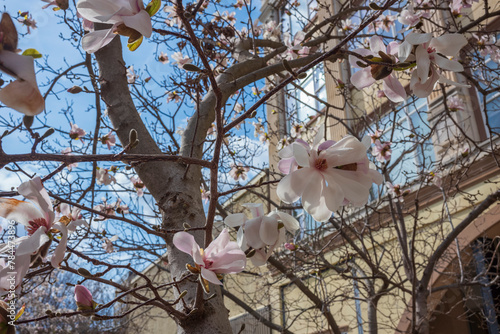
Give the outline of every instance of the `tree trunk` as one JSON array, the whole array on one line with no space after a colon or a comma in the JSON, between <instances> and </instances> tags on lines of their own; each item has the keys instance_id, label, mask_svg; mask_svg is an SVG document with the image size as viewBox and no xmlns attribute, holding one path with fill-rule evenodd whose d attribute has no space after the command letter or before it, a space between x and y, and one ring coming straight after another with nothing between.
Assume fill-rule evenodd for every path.
<instances>
[{"instance_id":1,"label":"tree trunk","mask_svg":"<svg viewBox=\"0 0 500 334\"><path fill-rule=\"evenodd\" d=\"M193 227L202 227L205 223L205 216L200 195L200 188L201 168L195 164L188 166L180 162L148 162L137 165L135 169L139 176L155 199L162 214L163 228L167 230L176 229L183 229L183 224L187 223ZM99 81L101 85L101 93L108 110L108 114L119 139L123 146L128 145L130 129L134 129L138 132L139 145L129 152L136 154L158 154L162 153L149 133L135 107L129 92L126 76L126 68L122 56L122 51L120 39L116 37L110 44L95 53L99 68ZM185 320L179 322L178 333L232 333L228 318L228 312L223 303L220 288L210 285L211 292L217 295L204 303L202 309L191 313ZM181 278L187 271L185 265L194 262L190 256L177 250L172 243L173 233L168 233L164 237L168 251L168 259L170 267L170 272L173 280ZM187 290L188 294L184 298L188 306L194 305L198 283L195 279L191 281L185 280L180 286L180 291ZM203 247L203 231L197 231L194 235L197 242ZM176 307L188 313L193 310L184 310L180 302ZM195 143L202 147L204 143ZM185 151L186 143L182 143ZM200 149L194 156L199 155ZM207 119L203 123L211 121Z\"/></svg>"},{"instance_id":2,"label":"tree trunk","mask_svg":"<svg viewBox=\"0 0 500 334\"><path fill-rule=\"evenodd\" d=\"M415 334L429 334L429 326L428 305L427 300L428 294L428 290L420 284L417 287L415 295L415 320L414 318L415 326Z\"/></svg>"}]
</instances>

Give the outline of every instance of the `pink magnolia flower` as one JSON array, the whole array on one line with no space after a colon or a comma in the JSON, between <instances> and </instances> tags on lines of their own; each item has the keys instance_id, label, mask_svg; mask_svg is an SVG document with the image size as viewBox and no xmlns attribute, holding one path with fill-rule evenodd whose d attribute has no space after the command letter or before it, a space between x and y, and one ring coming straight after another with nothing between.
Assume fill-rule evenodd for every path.
<instances>
[{"instance_id":1,"label":"pink magnolia flower","mask_svg":"<svg viewBox=\"0 0 500 334\"><path fill-rule=\"evenodd\" d=\"M413 33L409 33L406 38L399 48L399 56L401 60L416 60L417 68L413 71L409 86L417 97L424 98L430 95L437 81L444 83L462 87L470 87L467 85L463 85L452 81L442 76L439 69L449 70L455 72L460 72L464 70L463 66L458 62L447 58L446 56L453 57L457 55L461 48L467 44L467 39L461 34L447 34L433 39L431 32L427 34ZM410 54L416 45L415 55Z\"/></svg>"},{"instance_id":2,"label":"pink magnolia flower","mask_svg":"<svg viewBox=\"0 0 500 334\"><path fill-rule=\"evenodd\" d=\"M6 261L6 258L0 258L0 296L9 293L14 290L16 294L20 294L23 280L30 266L31 255L27 254L21 255L16 252L14 261ZM4 251L10 254L11 248L7 249ZM0 212L1 210L1 201L0 204ZM14 289L11 289L13 284ZM2 229L0 226L0 232ZM2 246L2 252L4 249ZM11 273L15 273L14 275ZM12 281L12 277L14 278Z\"/></svg>"},{"instance_id":3,"label":"pink magnolia flower","mask_svg":"<svg viewBox=\"0 0 500 334\"><path fill-rule=\"evenodd\" d=\"M96 180L98 185L102 185L102 184L106 185L110 185L112 183L116 183L116 181L115 177L110 174L110 169L96 167L98 168L96 174Z\"/></svg>"},{"instance_id":4,"label":"pink magnolia flower","mask_svg":"<svg viewBox=\"0 0 500 334\"><path fill-rule=\"evenodd\" d=\"M237 164L239 165L231 164L231 168L232 168L229 173L229 176L233 178L236 182L240 177L242 180L246 180L247 176L247 172L249 171L249 167L244 167L241 162Z\"/></svg>"},{"instance_id":5,"label":"pink magnolia flower","mask_svg":"<svg viewBox=\"0 0 500 334\"><path fill-rule=\"evenodd\" d=\"M171 58L175 60L176 61L171 64L173 65L177 65L178 67L178 68L182 69L185 64L190 64L192 63L192 59L190 59L188 55L184 56L181 51L173 53L171 57Z\"/></svg>"},{"instance_id":6,"label":"pink magnolia flower","mask_svg":"<svg viewBox=\"0 0 500 334\"><path fill-rule=\"evenodd\" d=\"M168 55L162 52L161 52L159 57L158 58L158 62L159 60L162 64L166 64L170 62L169 61Z\"/></svg>"},{"instance_id":7,"label":"pink magnolia flower","mask_svg":"<svg viewBox=\"0 0 500 334\"><path fill-rule=\"evenodd\" d=\"M247 219L246 215L242 213L228 215L224 221L225 224L231 227L239 227L237 237L238 245L244 252L250 248L255 250L254 254L251 258L252 263L256 266L264 265L276 247L285 242L286 232L295 233L300 227L298 221L293 217L287 213L276 211L271 211L268 215L264 215L264 209L262 204L247 203L243 205L251 211L252 215L252 219Z\"/></svg>"},{"instance_id":8,"label":"pink magnolia flower","mask_svg":"<svg viewBox=\"0 0 500 334\"><path fill-rule=\"evenodd\" d=\"M236 2L236 4L232 5L236 8L241 9L246 6L245 5L249 3L249 1L247 0L238 0Z\"/></svg>"},{"instance_id":9,"label":"pink magnolia flower","mask_svg":"<svg viewBox=\"0 0 500 334\"><path fill-rule=\"evenodd\" d=\"M28 116L34 116L42 112L45 107L45 102L38 88L34 67L34 62L33 57L20 55L16 53L18 46L18 40L17 31L13 22L9 14L3 12L0 24L0 34L4 36L0 44L0 62L2 65L1 70L16 79L4 87L0 89L0 101L6 106L22 113Z\"/></svg>"},{"instance_id":10,"label":"pink magnolia flower","mask_svg":"<svg viewBox=\"0 0 500 334\"><path fill-rule=\"evenodd\" d=\"M255 137L259 137L261 134L265 133L265 128L263 124L262 123L262 119L260 118L258 118L258 122L252 122L252 125L255 127L254 134Z\"/></svg>"},{"instance_id":11,"label":"pink magnolia flower","mask_svg":"<svg viewBox=\"0 0 500 334\"><path fill-rule=\"evenodd\" d=\"M291 251L295 251L299 248L298 247L296 244L292 243L285 243L284 247L289 250Z\"/></svg>"},{"instance_id":12,"label":"pink magnolia flower","mask_svg":"<svg viewBox=\"0 0 500 334\"><path fill-rule=\"evenodd\" d=\"M43 6L42 9L45 9L49 7L50 6L55 6L54 10L56 10L60 9L64 10L68 9L69 5L68 4L68 0L43 0L41 1L45 2L49 4Z\"/></svg>"},{"instance_id":13,"label":"pink magnolia flower","mask_svg":"<svg viewBox=\"0 0 500 334\"><path fill-rule=\"evenodd\" d=\"M460 97L456 96L452 96L447 98L447 104L450 111L464 111L465 109L465 104L463 100Z\"/></svg>"},{"instance_id":14,"label":"pink magnolia flower","mask_svg":"<svg viewBox=\"0 0 500 334\"><path fill-rule=\"evenodd\" d=\"M88 227L88 223L84 220L81 214L81 209L76 207L71 208L69 204L65 203L61 203L56 209L56 221L60 221L67 225L69 232L76 232L76 227L82 225Z\"/></svg>"},{"instance_id":15,"label":"pink magnolia flower","mask_svg":"<svg viewBox=\"0 0 500 334\"><path fill-rule=\"evenodd\" d=\"M119 214L125 215L126 214L130 214L128 205L124 204L120 204L122 203L122 201L119 197L116 202L111 205L115 208L115 211Z\"/></svg>"},{"instance_id":16,"label":"pink magnolia flower","mask_svg":"<svg viewBox=\"0 0 500 334\"><path fill-rule=\"evenodd\" d=\"M76 285L75 288L74 292L74 296L78 309L78 311L93 310L96 308L97 304L94 300L93 302L93 297L90 291L85 287L81 285Z\"/></svg>"},{"instance_id":17,"label":"pink magnolia flower","mask_svg":"<svg viewBox=\"0 0 500 334\"><path fill-rule=\"evenodd\" d=\"M113 216L115 215L115 211L116 209L114 204L111 204L107 202L106 198L102 197L104 198L101 198L102 203L95 206L94 207L93 209L102 213L108 216ZM102 216L98 216L99 221L100 220L104 220L108 218L103 216Z\"/></svg>"},{"instance_id":18,"label":"pink magnolia flower","mask_svg":"<svg viewBox=\"0 0 500 334\"><path fill-rule=\"evenodd\" d=\"M351 82L357 89L361 90L372 85L378 80L383 80L383 90L388 99L396 103L403 102L407 95L403 86L392 73L392 68L389 68L382 65L372 64L363 68L352 75ZM380 36L374 36L370 38L370 50L364 49L357 49L353 51L363 56L371 56L382 60L383 62L395 64L397 62L395 55L398 51L399 45L397 42L390 42L386 49L383 40ZM349 55L350 66L357 68L362 68L356 63L361 60L355 56ZM382 53L385 57L380 58Z\"/></svg>"},{"instance_id":19,"label":"pink magnolia flower","mask_svg":"<svg viewBox=\"0 0 500 334\"><path fill-rule=\"evenodd\" d=\"M399 15L398 20L401 24L410 26L410 27L414 26L421 21L421 17L427 17L426 13L421 11L415 12L414 8L412 3L411 3L404 9L403 9Z\"/></svg>"},{"instance_id":20,"label":"pink magnolia flower","mask_svg":"<svg viewBox=\"0 0 500 334\"><path fill-rule=\"evenodd\" d=\"M108 149L111 149L111 147L116 145L116 137L111 130L108 134L100 138L101 143L107 145Z\"/></svg>"},{"instance_id":21,"label":"pink magnolia flower","mask_svg":"<svg viewBox=\"0 0 500 334\"><path fill-rule=\"evenodd\" d=\"M280 151L279 155L282 160L277 167L286 175L279 183L277 187L277 195L284 202L290 204L302 199L302 204L304 208L316 221L321 222L327 221L331 216L332 212L337 210L340 206L347 202L351 203L356 206L362 206L368 201L370 189L373 183L380 184L382 180L382 175L372 168L366 154L367 147L353 136L347 136L338 142L329 140L323 143L324 129L322 126L317 134L311 147L306 143L298 140Z\"/></svg>"},{"instance_id":22,"label":"pink magnolia flower","mask_svg":"<svg viewBox=\"0 0 500 334\"><path fill-rule=\"evenodd\" d=\"M374 144L380 139L383 133L383 131L379 129L377 129L374 134L369 134L369 136L371 139L371 143Z\"/></svg>"},{"instance_id":23,"label":"pink magnolia flower","mask_svg":"<svg viewBox=\"0 0 500 334\"><path fill-rule=\"evenodd\" d=\"M93 22L112 24L111 28L103 30L94 31L85 35L82 40L82 46L85 51L89 53L93 53L111 42L112 39L118 34L129 37L129 43L131 43L142 40L143 36L149 38L152 33L152 27L150 15L146 11L142 0L79 0L77 4L78 13L84 18Z\"/></svg>"},{"instance_id":24,"label":"pink magnolia flower","mask_svg":"<svg viewBox=\"0 0 500 334\"><path fill-rule=\"evenodd\" d=\"M69 222L67 226L64 222L56 222L52 204L46 190L45 190L39 177L34 178L21 184L18 188L18 193L31 201L27 202L11 198L0 198L0 217L7 219L14 220L25 226L29 235L17 239L15 243L19 245L16 250L16 256L30 255L37 255L35 261L40 256L45 258L45 254L38 254L38 251L45 246L48 251L48 246L54 237L53 235L56 229L61 233L61 238L51 258L50 262L54 268L58 268L64 257L68 236L68 231L74 231L78 225L83 224L84 220L73 221Z\"/></svg>"},{"instance_id":25,"label":"pink magnolia flower","mask_svg":"<svg viewBox=\"0 0 500 334\"><path fill-rule=\"evenodd\" d=\"M347 19L345 20L341 20L342 30L348 32L354 29L354 28L358 26L354 24L351 19Z\"/></svg>"},{"instance_id":26,"label":"pink magnolia flower","mask_svg":"<svg viewBox=\"0 0 500 334\"><path fill-rule=\"evenodd\" d=\"M270 139L270 138L267 132L262 133L259 137L259 141L263 143L269 143Z\"/></svg>"},{"instance_id":27,"label":"pink magnolia flower","mask_svg":"<svg viewBox=\"0 0 500 334\"><path fill-rule=\"evenodd\" d=\"M177 9L173 6L166 6L163 8L164 12L168 13L167 20L166 18L165 22L168 26L173 27L176 25L180 28L182 27L182 21L178 16L176 10Z\"/></svg>"},{"instance_id":28,"label":"pink magnolia flower","mask_svg":"<svg viewBox=\"0 0 500 334\"><path fill-rule=\"evenodd\" d=\"M118 240L119 239L118 235L116 235L110 238L103 238L102 248L107 252L105 253L111 253L115 252L114 246L113 246L112 242L114 242Z\"/></svg>"},{"instance_id":29,"label":"pink magnolia flower","mask_svg":"<svg viewBox=\"0 0 500 334\"><path fill-rule=\"evenodd\" d=\"M207 190L203 184L202 184L200 188L201 196L202 200L206 205L209 202L210 198L210 191Z\"/></svg>"},{"instance_id":30,"label":"pink magnolia flower","mask_svg":"<svg viewBox=\"0 0 500 334\"><path fill-rule=\"evenodd\" d=\"M30 12L23 12L22 14L21 12L21 17L17 18L18 22L26 26L27 28L27 33L29 34L31 33L31 29L35 29L37 28L36 23L31 14L28 13Z\"/></svg>"},{"instance_id":31,"label":"pink magnolia flower","mask_svg":"<svg viewBox=\"0 0 500 334\"><path fill-rule=\"evenodd\" d=\"M395 25L396 16L394 15L380 15L377 21L377 27L387 32L390 32L391 28Z\"/></svg>"},{"instance_id":32,"label":"pink magnolia flower","mask_svg":"<svg viewBox=\"0 0 500 334\"><path fill-rule=\"evenodd\" d=\"M74 124L70 122L71 129L69 133L70 138L74 140L81 140L83 143L83 141L82 137L86 135L86 131L80 128L79 128L77 124Z\"/></svg>"},{"instance_id":33,"label":"pink magnolia flower","mask_svg":"<svg viewBox=\"0 0 500 334\"><path fill-rule=\"evenodd\" d=\"M294 37L293 42L289 33L285 33L283 37L285 41L285 45L287 46L287 49L285 58L289 60L297 59L301 56L306 56L310 53L310 48L302 45L305 37L305 33L303 31L299 31Z\"/></svg>"},{"instance_id":34,"label":"pink magnolia flower","mask_svg":"<svg viewBox=\"0 0 500 334\"><path fill-rule=\"evenodd\" d=\"M274 40L278 40L281 33L281 31L280 24L278 24L274 21L269 21L264 25L263 30L263 38L266 39Z\"/></svg>"},{"instance_id":35,"label":"pink magnolia flower","mask_svg":"<svg viewBox=\"0 0 500 334\"><path fill-rule=\"evenodd\" d=\"M306 130L304 125L301 123L293 123L291 127L290 134L291 137L300 137L305 131Z\"/></svg>"},{"instance_id":36,"label":"pink magnolia flower","mask_svg":"<svg viewBox=\"0 0 500 334\"><path fill-rule=\"evenodd\" d=\"M392 142L386 142L382 143L380 140L376 140L374 144L376 145L372 148L372 155L380 162L388 161L391 159L392 151L391 146Z\"/></svg>"},{"instance_id":37,"label":"pink magnolia flower","mask_svg":"<svg viewBox=\"0 0 500 334\"><path fill-rule=\"evenodd\" d=\"M391 197L394 203L395 202L404 202L404 197L408 195L410 192L409 188L403 191L400 185L394 185L390 182L386 182L386 186Z\"/></svg>"},{"instance_id":38,"label":"pink magnolia flower","mask_svg":"<svg viewBox=\"0 0 500 334\"><path fill-rule=\"evenodd\" d=\"M238 113L239 113L244 110L244 106L243 105L239 103L235 103L234 108L235 112Z\"/></svg>"},{"instance_id":39,"label":"pink magnolia flower","mask_svg":"<svg viewBox=\"0 0 500 334\"><path fill-rule=\"evenodd\" d=\"M135 72L133 65L132 65L128 67L126 71L127 82L130 84L134 84L135 82L139 77Z\"/></svg>"},{"instance_id":40,"label":"pink magnolia flower","mask_svg":"<svg viewBox=\"0 0 500 334\"><path fill-rule=\"evenodd\" d=\"M144 194L144 184L139 177L132 176L130 179L137 193L138 198L139 197L142 197Z\"/></svg>"},{"instance_id":41,"label":"pink magnolia flower","mask_svg":"<svg viewBox=\"0 0 500 334\"><path fill-rule=\"evenodd\" d=\"M197 268L200 272L202 278L216 285L222 285L216 274L222 274L237 273L244 270L246 263L246 255L238 246L236 242L229 241L229 233L225 228L218 237L210 243L210 245L204 250L200 249L193 236L186 232L179 232L174 235L173 239L173 243L177 249L192 256Z\"/></svg>"},{"instance_id":42,"label":"pink magnolia flower","mask_svg":"<svg viewBox=\"0 0 500 334\"><path fill-rule=\"evenodd\" d=\"M175 91L171 91L173 92L168 92L167 97L167 103L171 102L169 101L174 101L176 103L180 102L182 99L182 97Z\"/></svg>"},{"instance_id":43,"label":"pink magnolia flower","mask_svg":"<svg viewBox=\"0 0 500 334\"><path fill-rule=\"evenodd\" d=\"M461 15L462 8L464 8L464 5L463 0L453 0L449 2L449 7L454 17L460 17Z\"/></svg>"}]
</instances>

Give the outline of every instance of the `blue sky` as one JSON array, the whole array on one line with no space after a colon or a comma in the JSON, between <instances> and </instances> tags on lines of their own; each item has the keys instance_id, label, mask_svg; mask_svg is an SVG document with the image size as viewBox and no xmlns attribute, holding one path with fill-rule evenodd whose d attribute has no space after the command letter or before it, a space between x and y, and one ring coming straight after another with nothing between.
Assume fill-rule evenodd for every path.
<instances>
[{"instance_id":1,"label":"blue sky","mask_svg":"<svg viewBox=\"0 0 500 334\"><path fill-rule=\"evenodd\" d=\"M2 4L15 20L19 11L29 11L38 26L28 34L26 27L18 23L17 27L20 34L18 47L22 50L33 48L39 51L44 57L36 60L35 68L40 91L44 95L55 76L67 68L84 60L86 56L73 46L80 41L67 40L70 36L66 25L59 23L62 11L54 12L51 8L41 9L45 3L40 0L3 0ZM59 80L46 100L46 110L38 116L33 126L34 130L39 128L43 122L49 126L65 131L69 131L71 120L89 133L93 131L95 126L94 95L83 93L74 95L65 91L68 87L81 84L78 75L88 73L83 66L73 71L75 75L73 81L63 77ZM171 56L172 51L145 40L138 50L131 52L125 48L123 54L127 66L133 65L137 72L143 79L147 76L144 72L146 66L159 82L173 72L174 65L170 63L165 65L157 61L157 55L161 50ZM3 149L8 154L29 153L32 142L25 131L8 136L2 142ZM70 141L66 134L56 133L49 138L47 151L57 151L71 144L75 150L81 149L88 154L89 139L83 144L78 141ZM10 190L29 178L27 176L0 169L0 191ZM54 177L52 182L64 186L77 178L78 168L69 173L66 169ZM42 163L32 162L21 165L29 174L47 175L47 170ZM0 118L12 119L14 124L20 123L23 115L7 108L0 108ZM113 225L108 222L92 222L93 229L99 231L106 229L109 237L116 233ZM248 146L263 147L257 138L253 138L253 127L251 122L247 122ZM260 167L267 162L267 150L264 146L261 155L255 158L254 164ZM129 193L121 193L120 198L128 204L138 199ZM127 175L118 173L116 176L119 184L130 185ZM186 114L181 112L176 120L177 126L185 126ZM167 104L166 99L161 108L178 108L174 103ZM152 213L148 206L142 205L141 210L146 214ZM99 153L110 153L103 145L99 144ZM100 190L112 190L117 186L101 186ZM48 64L56 73L41 70ZM90 170L90 164L80 164L81 169ZM234 133L239 137L244 138L244 130ZM112 163L99 163L99 165L109 167ZM166 92L157 88L158 95ZM257 87L261 88L264 84L258 82ZM117 253L111 257L119 257L122 255ZM104 129L100 132L104 134L109 131ZM9 80L8 76L3 75L4 80ZM250 172L250 178L257 173ZM37 131L44 133L46 128ZM0 133L4 132L0 124ZM100 196L98 193L97 200L98 205ZM228 184L224 190L230 189ZM119 152L116 147L113 152ZM192 112L192 108L185 112ZM237 11L240 16L244 14Z\"/></svg>"}]
</instances>

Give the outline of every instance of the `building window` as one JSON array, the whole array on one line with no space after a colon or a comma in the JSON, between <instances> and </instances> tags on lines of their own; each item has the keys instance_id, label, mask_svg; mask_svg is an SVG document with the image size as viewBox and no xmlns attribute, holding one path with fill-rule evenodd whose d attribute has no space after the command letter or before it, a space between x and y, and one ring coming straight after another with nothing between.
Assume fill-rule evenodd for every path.
<instances>
[{"instance_id":1,"label":"building window","mask_svg":"<svg viewBox=\"0 0 500 334\"><path fill-rule=\"evenodd\" d=\"M489 135L500 134L500 92L499 90L485 96L478 91L478 98L482 113L484 124L487 132L490 132ZM487 91L490 91L498 88L498 82L499 68L498 64L493 61L490 56L487 56L484 61L486 69L480 72L476 71L475 75L480 79L479 84L481 88Z\"/></svg>"},{"instance_id":2,"label":"building window","mask_svg":"<svg viewBox=\"0 0 500 334\"><path fill-rule=\"evenodd\" d=\"M313 21L317 13L318 4L316 0L308 0L304 1L289 1L282 7L280 12L281 16L282 32L289 32L292 36L299 31L303 30L307 25Z\"/></svg>"},{"instance_id":3,"label":"building window","mask_svg":"<svg viewBox=\"0 0 500 334\"><path fill-rule=\"evenodd\" d=\"M323 109L324 105L321 101L326 101L327 99L324 70L323 65L320 64L307 72L307 77L297 82L297 83L288 85L286 89L286 108L291 120L298 122L308 122L312 116L314 116ZM287 128L291 128L289 124Z\"/></svg>"},{"instance_id":4,"label":"building window","mask_svg":"<svg viewBox=\"0 0 500 334\"><path fill-rule=\"evenodd\" d=\"M426 99L420 98L402 105L395 115L391 113L385 115L364 134L374 133L376 129L383 129L383 134L381 141L385 142L392 141L392 154L389 166L389 174L393 184L403 184L417 176L417 173L428 170L432 170L435 159L434 150L430 134L431 129L427 120L429 110Z\"/></svg>"}]
</instances>

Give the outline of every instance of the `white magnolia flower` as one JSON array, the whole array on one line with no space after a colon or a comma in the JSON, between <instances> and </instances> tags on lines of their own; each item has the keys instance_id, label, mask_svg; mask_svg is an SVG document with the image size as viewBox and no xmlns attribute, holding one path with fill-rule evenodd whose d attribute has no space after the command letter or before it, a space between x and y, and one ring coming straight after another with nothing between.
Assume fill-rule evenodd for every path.
<instances>
[{"instance_id":1,"label":"white magnolia flower","mask_svg":"<svg viewBox=\"0 0 500 334\"><path fill-rule=\"evenodd\" d=\"M0 64L2 64L1 70L16 79L1 89L0 90L0 101L6 106L22 113L28 116L34 116L42 112L45 107L45 102L38 88L34 67L34 61L32 56L23 56L16 53L18 37L16 28L9 14L3 13L0 25L0 33L3 37L0 43Z\"/></svg>"},{"instance_id":2,"label":"white magnolia flower","mask_svg":"<svg viewBox=\"0 0 500 334\"><path fill-rule=\"evenodd\" d=\"M224 221L227 226L234 227L239 227L237 237L238 245L244 252L250 248L255 249L255 254L251 257L252 263L256 266L264 265L272 253L275 248L286 241L286 231L293 233L299 229L300 225L296 219L287 213L276 211L271 211L268 215L264 215L264 210L262 204L247 203L243 205L251 211L252 215L252 219L247 219L246 215L242 213L228 215Z\"/></svg>"},{"instance_id":3,"label":"white magnolia flower","mask_svg":"<svg viewBox=\"0 0 500 334\"><path fill-rule=\"evenodd\" d=\"M0 216L6 219L14 220L25 226L29 236L18 238L15 243L19 245L16 250L16 256L30 255L36 255L42 247L47 250L51 241L54 237L52 233L61 232L61 238L52 256L50 261L53 267L58 268L64 257L68 236L68 232L76 230L76 227L84 223L84 220L72 220L66 223L64 221L56 222L52 204L46 190L45 190L39 177L35 178L21 184L18 188L19 193L31 202L22 201L11 198L0 198ZM40 255L45 258L45 253ZM5 247L1 249L4 251Z\"/></svg>"},{"instance_id":4,"label":"white magnolia flower","mask_svg":"<svg viewBox=\"0 0 500 334\"><path fill-rule=\"evenodd\" d=\"M113 26L108 29L94 31L85 35L82 40L82 46L85 51L89 53L93 53L111 42L112 39L118 34L129 37L129 43L141 40L143 36L149 38L152 33L152 27L150 15L146 11L142 0L80 0L77 4L77 8L78 12L83 18L93 22L112 24Z\"/></svg>"},{"instance_id":5,"label":"white magnolia flower","mask_svg":"<svg viewBox=\"0 0 500 334\"><path fill-rule=\"evenodd\" d=\"M176 61L172 63L173 65L177 64L178 68L182 69L185 64L190 64L192 63L192 59L190 59L188 55L184 56L181 51L173 53L171 57L171 58L175 60Z\"/></svg>"},{"instance_id":6,"label":"white magnolia flower","mask_svg":"<svg viewBox=\"0 0 500 334\"><path fill-rule=\"evenodd\" d=\"M369 136L367 146L352 136L347 136L338 142L330 141L322 142L325 128L321 127L311 147L302 141L296 141L279 152L280 159L279 169L287 175L279 183L277 189L277 195L285 203L294 203L301 198L304 209L318 222L327 221L331 216L332 212L337 210L341 205L348 202L356 206L361 206L367 203L369 196L369 191L373 183L380 184L382 180L382 175L372 168L366 153L369 142Z\"/></svg>"},{"instance_id":7,"label":"white magnolia flower","mask_svg":"<svg viewBox=\"0 0 500 334\"><path fill-rule=\"evenodd\" d=\"M467 85L463 85L452 81L441 75L439 68L455 72L461 72L465 69L459 62L446 58L449 57L455 57L463 46L467 45L467 39L461 34L447 34L433 39L431 32L427 34L414 33L410 33L406 38L399 48L398 54L401 61L407 60L416 61L417 67L413 72L410 83L410 87L416 96L422 98L429 96L438 80L443 83L464 87L468 87ZM414 46L416 46L415 54L411 54Z\"/></svg>"},{"instance_id":8,"label":"white magnolia flower","mask_svg":"<svg viewBox=\"0 0 500 334\"><path fill-rule=\"evenodd\" d=\"M102 184L106 185L110 185L112 183L116 183L116 180L114 176L110 174L110 170L108 169L102 168L98 168L98 169L96 173L96 180L98 185L102 185Z\"/></svg>"},{"instance_id":9,"label":"white magnolia flower","mask_svg":"<svg viewBox=\"0 0 500 334\"><path fill-rule=\"evenodd\" d=\"M110 238L103 238L102 248L107 252L105 253L111 253L115 251L114 247L112 243L113 242L117 241L119 239L118 235L116 235Z\"/></svg>"}]
</instances>

